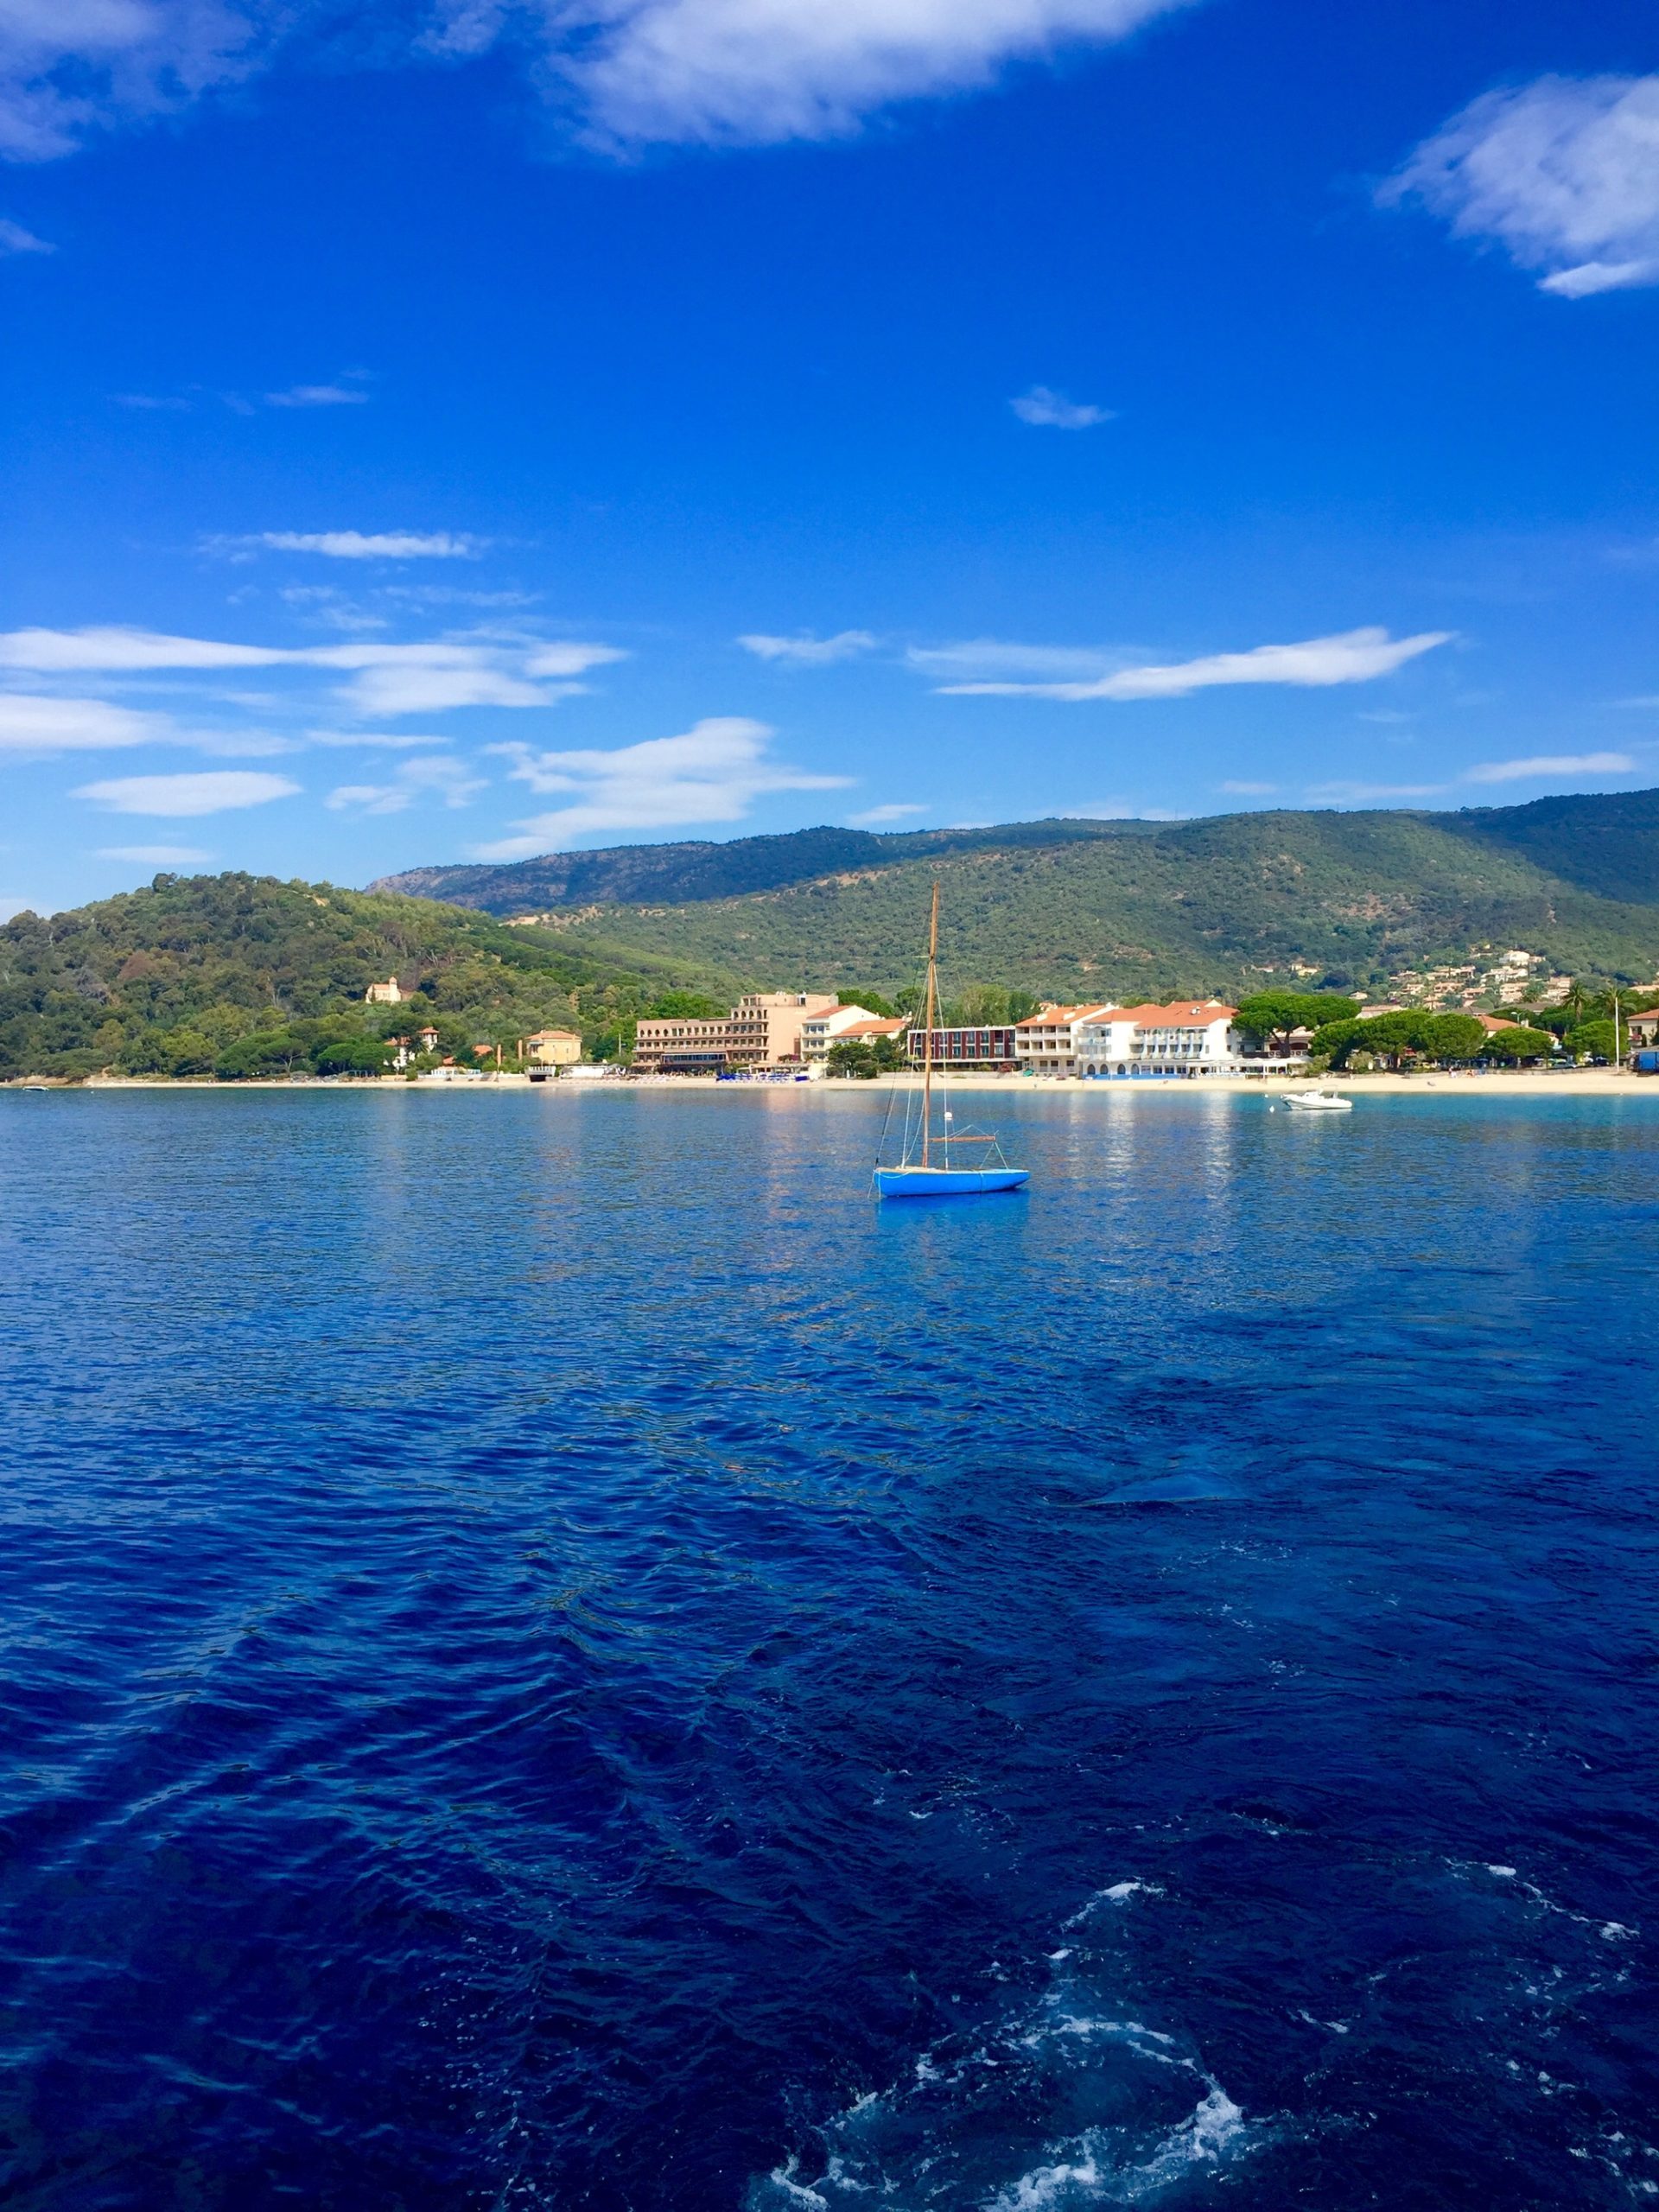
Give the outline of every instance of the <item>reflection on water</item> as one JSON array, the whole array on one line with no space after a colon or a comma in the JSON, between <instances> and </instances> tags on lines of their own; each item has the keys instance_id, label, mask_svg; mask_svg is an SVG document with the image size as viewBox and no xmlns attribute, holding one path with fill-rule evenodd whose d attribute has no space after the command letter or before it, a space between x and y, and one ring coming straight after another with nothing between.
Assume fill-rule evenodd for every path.
<instances>
[{"instance_id":1,"label":"reflection on water","mask_svg":"<svg viewBox=\"0 0 1659 2212\"><path fill-rule=\"evenodd\" d=\"M1643 1440L1656 1411L1651 1316L1659 1122L1646 1101L1376 1099L1327 1122L1214 1094L1118 1090L976 1100L1034 1171L1017 1198L882 1208L868 1186L883 1101L855 1092L531 1090L0 1096L7 1391L3 2154L8 2202L31 2208L379 2206L1054 2208L1226 2198L1251 2208L1604 2207L1659 2188L1648 2022L1656 1729L1643 1681L1659 1571Z\"/></svg>"}]
</instances>

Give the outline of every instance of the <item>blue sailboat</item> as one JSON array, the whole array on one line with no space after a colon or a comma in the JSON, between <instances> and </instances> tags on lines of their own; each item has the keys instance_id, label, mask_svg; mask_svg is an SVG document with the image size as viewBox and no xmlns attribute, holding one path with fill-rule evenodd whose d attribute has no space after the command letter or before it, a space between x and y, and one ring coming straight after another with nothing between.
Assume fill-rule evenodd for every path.
<instances>
[{"instance_id":1,"label":"blue sailboat","mask_svg":"<svg viewBox=\"0 0 1659 2212\"><path fill-rule=\"evenodd\" d=\"M995 1135L955 1130L952 1113L946 1108L936 1135L932 1106L934 1083L933 1048L938 1011L937 969L939 887L936 880L932 889L924 1020L924 1069L919 1121L913 1127L907 1106L904 1146L897 1166L875 1167L874 1185L880 1198L938 1198L1006 1192L1024 1186L1031 1171L1008 1165Z\"/></svg>"}]
</instances>

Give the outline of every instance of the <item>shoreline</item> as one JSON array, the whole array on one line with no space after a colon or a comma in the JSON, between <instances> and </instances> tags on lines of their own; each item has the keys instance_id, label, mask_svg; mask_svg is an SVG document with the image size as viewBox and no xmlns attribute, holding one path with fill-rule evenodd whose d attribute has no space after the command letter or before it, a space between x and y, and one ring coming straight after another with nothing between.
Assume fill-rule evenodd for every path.
<instances>
[{"instance_id":1,"label":"shoreline","mask_svg":"<svg viewBox=\"0 0 1659 2212\"><path fill-rule=\"evenodd\" d=\"M3 1079L0 1090L127 1091L232 1094L253 1090L397 1093L472 1092L490 1089L536 1090L567 1096L632 1094L643 1091L703 1096L813 1095L821 1091L881 1095L918 1087L920 1078L908 1074L872 1078L819 1077L808 1084L771 1082L721 1083L709 1076L532 1083L527 1075L505 1074L451 1083L410 1083L401 1077L322 1079L254 1078L226 1083L211 1077L95 1077L79 1080L44 1076ZM1354 1096L1659 1096L1659 1079L1639 1077L1627 1070L1584 1068L1556 1071L1512 1070L1404 1075L1377 1073L1319 1077L1317 1087ZM961 1073L947 1077L951 1092L1040 1096L1063 1094L1187 1097L1213 1096L1283 1097L1315 1086L1309 1077L1213 1077L1192 1079L1103 1079Z\"/></svg>"}]
</instances>

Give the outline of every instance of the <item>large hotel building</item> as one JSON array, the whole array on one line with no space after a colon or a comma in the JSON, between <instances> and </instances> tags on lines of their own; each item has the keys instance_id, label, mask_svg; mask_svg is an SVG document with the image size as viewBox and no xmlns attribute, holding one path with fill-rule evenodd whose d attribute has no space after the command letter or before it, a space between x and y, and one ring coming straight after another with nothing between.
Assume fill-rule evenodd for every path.
<instances>
[{"instance_id":1,"label":"large hotel building","mask_svg":"<svg viewBox=\"0 0 1659 2212\"><path fill-rule=\"evenodd\" d=\"M800 1060L802 1026L810 1015L824 1014L838 1006L836 994L753 993L741 998L729 1016L709 1019L669 1018L641 1020L638 1024L632 1065L641 1072L704 1073L774 1066Z\"/></svg>"}]
</instances>

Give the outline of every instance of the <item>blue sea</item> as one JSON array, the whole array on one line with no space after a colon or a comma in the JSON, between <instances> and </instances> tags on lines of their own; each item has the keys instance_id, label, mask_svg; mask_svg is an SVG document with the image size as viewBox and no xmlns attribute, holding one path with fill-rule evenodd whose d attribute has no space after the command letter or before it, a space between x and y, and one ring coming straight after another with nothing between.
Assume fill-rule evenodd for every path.
<instances>
[{"instance_id":1,"label":"blue sea","mask_svg":"<svg viewBox=\"0 0 1659 2212\"><path fill-rule=\"evenodd\" d=\"M1262 1100L1150 1089L976 1100L1033 1176L1019 1197L878 1206L868 1185L884 1102L859 1091L338 1089L0 1094L4 1376L0 2193L10 2211L349 2212L1071 2212L1090 2206L1558 2212L1659 2198L1659 1084L1619 1098L1365 1097L1351 1116L1300 1119Z\"/></svg>"}]
</instances>

